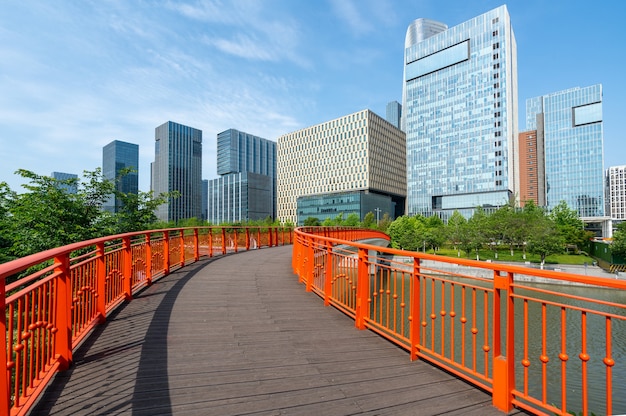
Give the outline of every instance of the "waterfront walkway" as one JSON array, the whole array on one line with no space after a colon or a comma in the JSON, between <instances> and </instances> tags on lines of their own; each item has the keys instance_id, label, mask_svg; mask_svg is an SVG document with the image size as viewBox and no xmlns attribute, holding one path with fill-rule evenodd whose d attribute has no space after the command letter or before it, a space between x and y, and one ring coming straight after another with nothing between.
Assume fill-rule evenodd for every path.
<instances>
[{"instance_id":1,"label":"waterfront walkway","mask_svg":"<svg viewBox=\"0 0 626 416\"><path fill-rule=\"evenodd\" d=\"M305 291L291 271L291 245L247 252L201 261L174 272L143 291L100 326L74 355L74 367L58 376L31 414L70 415L420 415L452 414L463 415L503 415L492 406L489 395L421 361L410 362L408 353L369 331L357 331L352 320L332 307L324 307L321 298Z\"/></svg>"}]
</instances>

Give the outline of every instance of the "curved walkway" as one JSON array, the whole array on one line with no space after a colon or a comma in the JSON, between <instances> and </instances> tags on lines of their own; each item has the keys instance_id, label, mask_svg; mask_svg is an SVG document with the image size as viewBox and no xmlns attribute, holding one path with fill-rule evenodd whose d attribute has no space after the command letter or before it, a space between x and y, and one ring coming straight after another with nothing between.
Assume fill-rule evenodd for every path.
<instances>
[{"instance_id":1,"label":"curved walkway","mask_svg":"<svg viewBox=\"0 0 626 416\"><path fill-rule=\"evenodd\" d=\"M355 330L353 321L332 307L324 307L320 298L305 291L291 271L291 246L252 251L200 261L157 281L125 305L91 336L74 355L75 365L57 377L31 414L62 415L424 415L448 414L469 415L502 415L491 404L490 396L423 362L409 362L409 354L371 332Z\"/></svg>"}]
</instances>

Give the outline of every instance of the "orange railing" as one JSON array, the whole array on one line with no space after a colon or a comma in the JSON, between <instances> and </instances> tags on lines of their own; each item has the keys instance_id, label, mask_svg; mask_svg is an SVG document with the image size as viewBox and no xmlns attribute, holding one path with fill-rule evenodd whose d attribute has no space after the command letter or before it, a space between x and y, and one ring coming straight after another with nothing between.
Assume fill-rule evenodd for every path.
<instances>
[{"instance_id":1,"label":"orange railing","mask_svg":"<svg viewBox=\"0 0 626 416\"><path fill-rule=\"evenodd\" d=\"M403 251L350 241L376 237L371 230L334 231L311 228L297 228L293 250L293 269L307 289L322 297L326 305L332 305L354 319L356 328L371 330L409 351L411 359L426 360L492 394L494 406L506 412L516 407L538 414L607 414L626 413L626 282L620 279L597 277ZM602 298L608 293L611 300Z\"/></svg>"},{"instance_id":2,"label":"orange railing","mask_svg":"<svg viewBox=\"0 0 626 416\"><path fill-rule=\"evenodd\" d=\"M133 294L156 279L201 258L263 247L292 244L293 229L280 227L196 227L138 232L90 240L46 251L0 265L0 308L4 311L0 317L0 337L4 338L5 348L0 348L0 365L4 366L6 377L0 377L0 415L26 414L56 372L66 369L71 364L73 351L97 324L104 322L111 312L125 301L132 300Z\"/></svg>"}]
</instances>

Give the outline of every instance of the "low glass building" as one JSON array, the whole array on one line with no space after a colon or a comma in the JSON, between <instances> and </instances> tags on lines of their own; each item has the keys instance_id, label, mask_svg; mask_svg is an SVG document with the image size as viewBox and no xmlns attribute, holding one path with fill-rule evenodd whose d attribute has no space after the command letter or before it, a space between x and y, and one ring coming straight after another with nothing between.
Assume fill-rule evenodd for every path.
<instances>
[{"instance_id":1,"label":"low glass building","mask_svg":"<svg viewBox=\"0 0 626 416\"><path fill-rule=\"evenodd\" d=\"M303 225L307 218L316 218L321 222L327 219L334 219L341 214L345 220L350 214L356 214L361 221L370 211L379 220L386 214L393 218L395 211L395 203L389 195L384 195L363 191L355 191L353 192L348 192L302 196L297 199L297 208L298 214L297 225Z\"/></svg>"}]
</instances>

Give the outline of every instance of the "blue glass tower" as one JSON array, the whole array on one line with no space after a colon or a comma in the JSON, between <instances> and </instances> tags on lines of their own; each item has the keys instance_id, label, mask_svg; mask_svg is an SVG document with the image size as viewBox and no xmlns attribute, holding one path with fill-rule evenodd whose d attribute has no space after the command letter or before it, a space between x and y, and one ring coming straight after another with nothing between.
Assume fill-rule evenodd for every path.
<instances>
[{"instance_id":1,"label":"blue glass tower","mask_svg":"<svg viewBox=\"0 0 626 416\"><path fill-rule=\"evenodd\" d=\"M571 209L576 209L580 217L603 217L605 213L603 154L602 85L598 84L583 88L574 88L530 99L526 103L526 126L528 130L537 130L537 136L542 135L545 149L545 177L546 205L549 211L564 200Z\"/></svg>"},{"instance_id":2,"label":"blue glass tower","mask_svg":"<svg viewBox=\"0 0 626 416\"><path fill-rule=\"evenodd\" d=\"M496 207L507 203L515 195L519 180L517 173L517 81L516 42L506 6L502 6L449 29L445 24L425 19L417 19L409 27L406 33L402 115L402 126L406 134L407 147L407 214L438 215L445 218L456 210L469 217L476 207Z\"/></svg>"},{"instance_id":3,"label":"blue glass tower","mask_svg":"<svg viewBox=\"0 0 626 416\"><path fill-rule=\"evenodd\" d=\"M396 127L396 128L400 129L401 125L402 105L396 101L392 101L387 104L386 109L386 120Z\"/></svg>"},{"instance_id":4,"label":"blue glass tower","mask_svg":"<svg viewBox=\"0 0 626 416\"><path fill-rule=\"evenodd\" d=\"M123 193L138 193L138 158L139 148L136 144L115 140L103 147L102 171L104 178L116 183L117 190ZM114 194L105 205L104 209L110 212L118 212L121 206L121 201ZM134 170L120 177L120 172L127 168Z\"/></svg>"},{"instance_id":5,"label":"blue glass tower","mask_svg":"<svg viewBox=\"0 0 626 416\"><path fill-rule=\"evenodd\" d=\"M217 172L221 177L208 182L208 220L213 224L228 222L228 223L276 217L276 142L233 129L230 129L217 134Z\"/></svg>"},{"instance_id":6,"label":"blue glass tower","mask_svg":"<svg viewBox=\"0 0 626 416\"><path fill-rule=\"evenodd\" d=\"M160 206L155 213L159 220L176 222L182 219L196 218L201 220L202 202L202 131L188 126L169 121L155 129L155 160L152 164L151 188L155 195L176 191L180 194L178 198L170 198L168 202Z\"/></svg>"}]
</instances>

